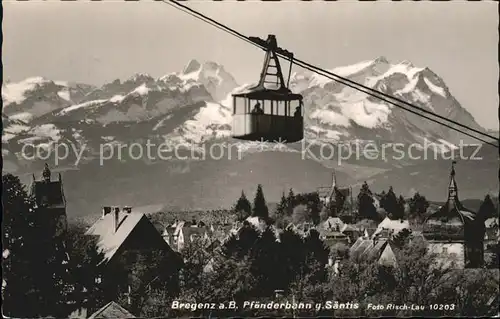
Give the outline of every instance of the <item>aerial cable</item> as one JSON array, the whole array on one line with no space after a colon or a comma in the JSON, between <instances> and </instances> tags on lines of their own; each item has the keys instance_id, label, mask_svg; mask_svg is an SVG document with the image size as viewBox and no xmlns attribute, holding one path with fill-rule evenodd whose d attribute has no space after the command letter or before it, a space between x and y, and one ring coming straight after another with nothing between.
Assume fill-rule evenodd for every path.
<instances>
[{"instance_id":1,"label":"aerial cable","mask_svg":"<svg viewBox=\"0 0 500 319\"><path fill-rule=\"evenodd\" d=\"M341 80L360 87L385 97L396 101L404 104L420 111L431 115L444 120L461 127L472 131L476 133L495 140L499 139L488 134L475 129L435 113L418 106L412 104L398 98L366 86L358 83L351 80L335 74L327 70L324 70L320 68L303 61L296 59L296 61L300 61L304 65L306 65L317 70L324 72L333 77L341 79ZM337 81L337 79L333 79Z\"/></svg>"},{"instance_id":2,"label":"aerial cable","mask_svg":"<svg viewBox=\"0 0 500 319\"><path fill-rule=\"evenodd\" d=\"M460 130L451 126L451 125L438 121L427 116L419 113L418 112L402 106L398 105L397 106L406 111L422 117L438 124L440 124L446 127L459 132L470 137L478 140L486 144L496 147L498 147L499 146L491 142L484 140L481 138L474 136L471 134ZM379 99L394 105L394 103L389 101L386 99L382 97L376 97ZM316 71L317 74L327 77L331 79L329 76ZM363 90L359 89L358 90L360 91L368 94L372 96L374 96ZM307 69L307 66L302 65L301 66L299 62L298 65ZM343 82L338 81L341 83Z\"/></svg>"},{"instance_id":3,"label":"aerial cable","mask_svg":"<svg viewBox=\"0 0 500 319\"><path fill-rule=\"evenodd\" d=\"M379 99L407 111L427 119L435 123L439 124L490 145L499 148L498 145L484 140L446 124L404 107L389 100L385 99L386 98L402 103L418 110L449 122L458 126L462 127L479 134L498 141L498 138L477 130L455 121L429 111L423 108L414 105L390 95L376 90L353 81L296 58L291 58L276 51L278 56L299 66L313 72L321 75L364 93ZM184 5L174 0L159 0L198 19L241 39L264 50L268 49L264 46L252 40L248 37L203 14Z\"/></svg>"}]
</instances>

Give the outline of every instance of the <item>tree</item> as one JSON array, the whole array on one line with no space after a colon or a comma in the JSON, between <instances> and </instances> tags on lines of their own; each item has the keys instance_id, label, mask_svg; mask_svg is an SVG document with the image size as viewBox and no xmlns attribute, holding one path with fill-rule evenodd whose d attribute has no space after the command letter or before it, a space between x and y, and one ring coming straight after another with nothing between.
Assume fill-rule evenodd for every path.
<instances>
[{"instance_id":1,"label":"tree","mask_svg":"<svg viewBox=\"0 0 500 319\"><path fill-rule=\"evenodd\" d=\"M280 246L279 255L281 263L285 267L282 271L280 278L282 280L281 289L286 290L295 277L299 275L302 268L304 267L306 250L305 250L303 238L292 229L289 228L284 230L280 235Z\"/></svg>"},{"instance_id":2,"label":"tree","mask_svg":"<svg viewBox=\"0 0 500 319\"><path fill-rule=\"evenodd\" d=\"M331 247L330 252L330 257L334 260L338 258L339 259L344 259L348 257L349 257L349 246L344 243L340 242Z\"/></svg>"},{"instance_id":3,"label":"tree","mask_svg":"<svg viewBox=\"0 0 500 319\"><path fill-rule=\"evenodd\" d=\"M251 204L247 198L246 197L245 193L242 191L240 198L238 200L235 205L233 210L234 210L237 215L238 220L242 221L243 220L247 218L252 213L252 209Z\"/></svg>"},{"instance_id":4,"label":"tree","mask_svg":"<svg viewBox=\"0 0 500 319\"><path fill-rule=\"evenodd\" d=\"M67 317L74 310L75 306L74 294L77 293L73 284L73 276L70 272L69 256L67 246L67 230L63 230L61 234L57 234L57 225L52 221L53 216L48 216L35 209L36 220L35 221L36 227L34 233L37 238L35 248L37 252L36 280L36 284L42 297L40 304L40 315L46 316Z\"/></svg>"},{"instance_id":5,"label":"tree","mask_svg":"<svg viewBox=\"0 0 500 319\"><path fill-rule=\"evenodd\" d=\"M429 206L429 202L426 200L425 196L421 196L418 192L416 193L415 193L413 197L409 199L409 217L412 218L416 218L420 220L423 220L425 216L424 216Z\"/></svg>"},{"instance_id":6,"label":"tree","mask_svg":"<svg viewBox=\"0 0 500 319\"><path fill-rule=\"evenodd\" d=\"M318 192L315 192L307 194L307 202L308 216L311 222L316 225L320 222L321 201L320 200Z\"/></svg>"},{"instance_id":7,"label":"tree","mask_svg":"<svg viewBox=\"0 0 500 319\"><path fill-rule=\"evenodd\" d=\"M284 216L287 209L287 203L288 205L287 199L284 192L283 192L279 203L276 209L276 215L277 217L281 217Z\"/></svg>"},{"instance_id":8,"label":"tree","mask_svg":"<svg viewBox=\"0 0 500 319\"><path fill-rule=\"evenodd\" d=\"M54 216L49 216L38 211L33 198L29 198L28 194L18 178L10 174L2 175L4 210L4 242L9 254L6 261L5 276L6 285L5 290L5 301L9 303L6 307L6 312L21 313L15 317L31 317L46 316L67 317L74 309L76 305L74 298L75 293L68 267L68 252L65 242L66 233L58 234Z\"/></svg>"},{"instance_id":9,"label":"tree","mask_svg":"<svg viewBox=\"0 0 500 319\"><path fill-rule=\"evenodd\" d=\"M194 241L189 242L182 251L182 257L184 261L184 265L180 273L182 279L180 283L180 288L181 292L178 299L187 302L210 302L209 297L212 289L210 281L212 274L206 267L217 260L217 255L210 254L205 248L205 244L199 239ZM168 303L163 302L163 305L158 301L162 300L159 296L151 299L148 304L153 304L158 302L159 306L167 306ZM162 313L160 312L154 316L165 316L167 312ZM148 310L150 316L154 314L152 309ZM152 306L147 306L150 308L155 308Z\"/></svg>"},{"instance_id":10,"label":"tree","mask_svg":"<svg viewBox=\"0 0 500 319\"><path fill-rule=\"evenodd\" d=\"M394 217L397 217L397 219L403 219L405 218L406 208L406 201L402 195L400 195L397 202L397 215Z\"/></svg>"},{"instance_id":11,"label":"tree","mask_svg":"<svg viewBox=\"0 0 500 319\"><path fill-rule=\"evenodd\" d=\"M267 227L262 233L251 248L249 252L250 261L252 265L251 270L255 279L259 282L258 294L254 297L265 297L272 296L275 289L282 289L280 279L284 266L279 259L279 253L280 251L275 232L271 227Z\"/></svg>"},{"instance_id":12,"label":"tree","mask_svg":"<svg viewBox=\"0 0 500 319\"><path fill-rule=\"evenodd\" d=\"M115 282L120 288L117 300L122 303L128 303L130 312L139 314L144 305L150 301L150 294L164 295L167 302L172 300L179 293L178 272L178 264L180 257L162 250L155 250L143 251L129 250L122 253L117 261L117 269L121 274L115 278ZM150 312L155 312L154 309L149 309Z\"/></svg>"},{"instance_id":13,"label":"tree","mask_svg":"<svg viewBox=\"0 0 500 319\"><path fill-rule=\"evenodd\" d=\"M283 191L282 196L280 202L277 207L275 211L274 216L275 225L279 228L285 228L290 222L290 217L288 214L288 201L286 197L284 192Z\"/></svg>"},{"instance_id":14,"label":"tree","mask_svg":"<svg viewBox=\"0 0 500 319\"><path fill-rule=\"evenodd\" d=\"M3 314L12 317L22 317L26 318L39 316L40 308L40 293L36 284L36 271L38 264L37 260L35 228L35 219L33 207L34 203L29 197L18 177L10 174L2 175L3 228L2 245L3 245L4 259L2 263L4 288L2 284Z\"/></svg>"},{"instance_id":15,"label":"tree","mask_svg":"<svg viewBox=\"0 0 500 319\"><path fill-rule=\"evenodd\" d=\"M308 214L308 209L306 205L300 204L293 209L293 212L291 218L293 224L297 225L302 224L308 221L309 221Z\"/></svg>"},{"instance_id":16,"label":"tree","mask_svg":"<svg viewBox=\"0 0 500 319\"><path fill-rule=\"evenodd\" d=\"M343 194L341 190L340 190L336 187L334 187L335 201L335 216L337 216L343 213L345 209L345 205L346 201L347 200L346 195Z\"/></svg>"},{"instance_id":17,"label":"tree","mask_svg":"<svg viewBox=\"0 0 500 319\"><path fill-rule=\"evenodd\" d=\"M287 209L286 212L288 216L291 216L293 212L293 210L296 205L296 197L294 193L292 188L290 188L287 198L287 206L286 204Z\"/></svg>"},{"instance_id":18,"label":"tree","mask_svg":"<svg viewBox=\"0 0 500 319\"><path fill-rule=\"evenodd\" d=\"M324 244L322 240L320 239L320 235L318 231L312 228L307 235L304 240L304 248L307 253L306 260L307 260L306 265L311 261L314 260L318 262L324 266L328 263L329 250Z\"/></svg>"},{"instance_id":19,"label":"tree","mask_svg":"<svg viewBox=\"0 0 500 319\"><path fill-rule=\"evenodd\" d=\"M245 222L243 226L240 228L237 236L231 235L227 241L223 244L222 249L223 253L227 258L231 258L242 259L248 253L251 248L259 238L259 234L255 227L247 222Z\"/></svg>"},{"instance_id":20,"label":"tree","mask_svg":"<svg viewBox=\"0 0 500 319\"><path fill-rule=\"evenodd\" d=\"M385 196L383 196L380 203L382 208L384 208L386 212L387 212L390 219L402 219L404 214L404 199L402 204L398 198L397 198L392 187L392 185L389 190Z\"/></svg>"},{"instance_id":21,"label":"tree","mask_svg":"<svg viewBox=\"0 0 500 319\"><path fill-rule=\"evenodd\" d=\"M252 217L259 217L267 220L269 218L269 214L268 209L261 184L259 184L257 188L256 194L254 200L253 210L252 213Z\"/></svg>"},{"instance_id":22,"label":"tree","mask_svg":"<svg viewBox=\"0 0 500 319\"><path fill-rule=\"evenodd\" d=\"M366 219L377 220L378 216L374 202L373 195L367 183L365 181L357 197L358 201L358 209L359 219Z\"/></svg>"},{"instance_id":23,"label":"tree","mask_svg":"<svg viewBox=\"0 0 500 319\"><path fill-rule=\"evenodd\" d=\"M490 196L491 195L486 195L479 209L477 214L477 218L483 222L487 219L490 218L495 217L497 214L497 210Z\"/></svg>"},{"instance_id":24,"label":"tree","mask_svg":"<svg viewBox=\"0 0 500 319\"><path fill-rule=\"evenodd\" d=\"M84 225L79 223L71 223L68 228L67 235L67 240L69 259L69 271L72 275L72 279L71 284L74 288L73 300L75 303L75 310L80 306L84 304L89 314L98 309L108 301L108 297L102 287L101 282L103 275L103 270L101 262L103 261L104 255L98 250L96 237L85 234L86 230Z\"/></svg>"}]
</instances>

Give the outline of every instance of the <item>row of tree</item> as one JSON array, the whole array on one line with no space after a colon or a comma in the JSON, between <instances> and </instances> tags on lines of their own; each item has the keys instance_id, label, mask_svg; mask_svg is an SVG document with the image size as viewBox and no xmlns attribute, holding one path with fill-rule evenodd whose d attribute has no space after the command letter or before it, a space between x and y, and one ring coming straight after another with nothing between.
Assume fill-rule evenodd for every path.
<instances>
[{"instance_id":1,"label":"row of tree","mask_svg":"<svg viewBox=\"0 0 500 319\"><path fill-rule=\"evenodd\" d=\"M386 267L376 262L377 256L351 256L341 261L339 268L327 267L329 253L314 230L302 237L290 228L277 235L270 226L261 233L247 224L237 237L232 237L223 245L222 254L218 255L207 251L201 242L191 242L182 254L185 261L179 295L173 298L182 302L201 303L226 303L234 300L240 309L199 309L188 313L192 316L292 316L389 316L466 316L493 315L497 305L491 303L492 297L498 296L499 270L456 270L435 264L436 255L429 254L423 241L415 240L399 248L394 248L397 261L397 268ZM326 309L242 309L244 300L253 300L261 303L274 302L298 302L325 305L327 301L358 304L358 307L341 307ZM153 305L161 304L158 298L162 293L151 294L150 302L140 312L142 316L167 316L172 317L185 315L188 311L172 310L167 307L157 308ZM370 304L397 304L420 305L419 309L397 309L373 310L366 307ZM435 308L435 304L448 305L446 309ZM209 272L204 265L211 265Z\"/></svg>"},{"instance_id":2,"label":"row of tree","mask_svg":"<svg viewBox=\"0 0 500 319\"><path fill-rule=\"evenodd\" d=\"M279 227L283 228L290 223L297 223L309 222L315 224L319 223L320 219L320 215L322 208L321 202L317 192L301 194L295 194L291 188L287 196L283 193L280 201L274 211L270 214L263 191L262 185L259 184L252 205L243 191L233 208L233 212L237 215L237 218L241 221L249 217L258 217L272 224L274 223Z\"/></svg>"},{"instance_id":3,"label":"row of tree","mask_svg":"<svg viewBox=\"0 0 500 319\"><path fill-rule=\"evenodd\" d=\"M366 182L364 182L356 199L357 209L350 208L352 212L344 212L348 208L345 204L346 200L345 195L340 190L335 189L333 200L326 207L322 204L317 192L302 194L295 194L291 188L286 197L284 192L271 218L280 226L285 226L291 222L296 224L306 222L316 224L330 216L336 217L340 215L353 213L355 220L372 220L379 223L386 215L391 219L409 219L421 224L428 215L429 201L417 192L411 198L406 199L402 196L397 196L391 185L387 192L383 191L379 194L373 194ZM243 220L250 216L257 216L269 221L270 215L263 191L262 185L259 184L252 205L243 191L233 208L233 212L237 214L239 220ZM490 196L486 195L478 211L478 217L485 219L496 216L498 212ZM379 207L374 203L379 200Z\"/></svg>"},{"instance_id":4,"label":"row of tree","mask_svg":"<svg viewBox=\"0 0 500 319\"><path fill-rule=\"evenodd\" d=\"M372 193L366 181L362 186L357 198L357 220L367 219L376 221L380 221L385 215L392 219L409 219L421 224L429 214L428 209L430 205L429 201L423 196L417 192L410 198L406 199L401 195L398 197L391 186L387 192L383 191L379 194ZM498 211L490 195L486 195L479 208L477 213L477 217L483 220L493 217L498 217ZM379 202L379 208L383 209L382 214L375 204L376 197Z\"/></svg>"},{"instance_id":5,"label":"row of tree","mask_svg":"<svg viewBox=\"0 0 500 319\"><path fill-rule=\"evenodd\" d=\"M31 318L44 316L67 317L71 311L83 306L90 310L98 308L111 300L117 301L137 315L143 317L171 317L182 314L170 307L172 300L201 303L236 301L240 307L243 300L278 301L274 293L280 290L280 301L323 302L329 300L348 301L361 304L357 309L295 311L295 315L361 316L380 315L489 315L488 300L498 292L498 272L482 270L467 272L436 268L431 255L427 254L424 246L416 240L396 252L398 265L396 269L388 269L367 258L359 259L354 255L343 261L338 273L327 267L329 250L323 244L317 232L312 230L303 235L289 228L277 234L275 225L269 224L262 232L246 223L237 236L232 236L222 244L219 254L202 241L190 242L182 252L183 266L179 273L171 268L172 256L158 255L154 252L132 252L111 268L105 268L93 238L84 236L85 227L73 224L62 237L46 236L54 231L46 228L44 220L48 216L39 216L19 179L11 175L2 176L4 225L3 243L4 251L2 296L4 300L4 314L13 317ZM316 195L296 195L290 192L279 207L280 215L293 217L301 205L312 210L318 201ZM253 205L243 196L236 206L247 215L271 220L262 189L259 184ZM413 303L427 306L422 312L409 312L392 310L381 313L371 313L365 308L368 303L384 303ZM214 311L217 316L291 315L291 310L254 310L241 308L236 310ZM445 312L430 311L432 304L455 304L455 308ZM413 208L415 212L422 210L424 200L414 196ZM211 310L200 310L193 313L188 310L190 315L209 315ZM108 280L96 280L106 275ZM389 199L383 204L391 207ZM305 216L313 216L306 209Z\"/></svg>"}]
</instances>

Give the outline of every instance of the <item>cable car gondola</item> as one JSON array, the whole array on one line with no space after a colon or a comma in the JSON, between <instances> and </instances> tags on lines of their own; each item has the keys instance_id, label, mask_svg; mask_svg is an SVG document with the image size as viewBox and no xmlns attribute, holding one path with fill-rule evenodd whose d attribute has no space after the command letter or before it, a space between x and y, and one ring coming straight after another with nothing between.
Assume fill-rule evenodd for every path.
<instances>
[{"instance_id":1,"label":"cable car gondola","mask_svg":"<svg viewBox=\"0 0 500 319\"><path fill-rule=\"evenodd\" d=\"M233 94L233 124L232 137L237 139L251 141L262 141L288 143L296 142L303 139L303 97L299 94L295 94L288 88L293 60L293 54L278 47L275 35L269 35L266 41L251 36L250 40L265 48L266 54L262 71L258 85L249 89L243 93ZM277 53L290 59L290 65L287 84L285 83ZM274 81L269 81L269 77L275 77Z\"/></svg>"}]
</instances>

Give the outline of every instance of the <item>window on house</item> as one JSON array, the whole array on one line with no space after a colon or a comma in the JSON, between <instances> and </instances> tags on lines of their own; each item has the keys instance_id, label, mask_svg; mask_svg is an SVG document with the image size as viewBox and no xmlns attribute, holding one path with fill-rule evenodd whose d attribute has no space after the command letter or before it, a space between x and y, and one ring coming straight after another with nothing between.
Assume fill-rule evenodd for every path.
<instances>
[{"instance_id":1,"label":"window on house","mask_svg":"<svg viewBox=\"0 0 500 319\"><path fill-rule=\"evenodd\" d=\"M447 254L448 252L448 247L443 247L442 252L443 254Z\"/></svg>"}]
</instances>

